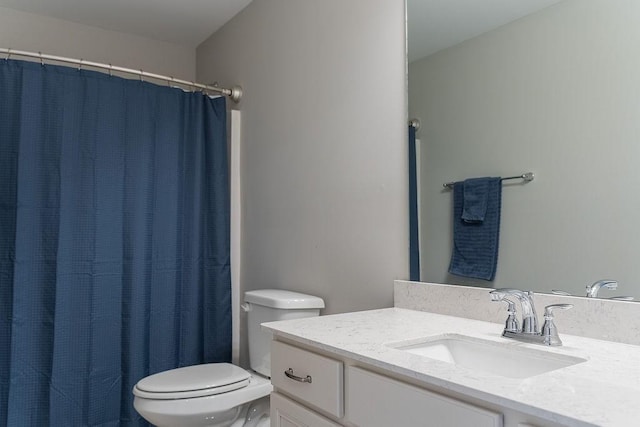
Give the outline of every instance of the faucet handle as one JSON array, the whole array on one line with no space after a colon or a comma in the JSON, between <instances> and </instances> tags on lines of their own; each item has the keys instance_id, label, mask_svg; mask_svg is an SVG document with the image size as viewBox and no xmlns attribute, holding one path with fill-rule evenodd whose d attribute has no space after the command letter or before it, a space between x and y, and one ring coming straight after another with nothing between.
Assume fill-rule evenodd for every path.
<instances>
[{"instance_id":1,"label":"faucet handle","mask_svg":"<svg viewBox=\"0 0 640 427\"><path fill-rule=\"evenodd\" d=\"M554 310L565 310L573 308L573 304L553 304L545 307L544 315L545 321L543 325L541 335L543 339L543 344L551 346L559 346L563 344L559 337L557 328L554 322Z\"/></svg>"},{"instance_id":2,"label":"faucet handle","mask_svg":"<svg viewBox=\"0 0 640 427\"><path fill-rule=\"evenodd\" d=\"M502 293L491 293L492 301L503 302L507 304L507 308L508 316L505 322L505 326L504 331L515 332L519 332L520 330L519 323L516 316L516 307L515 302L508 298Z\"/></svg>"},{"instance_id":3,"label":"faucet handle","mask_svg":"<svg viewBox=\"0 0 640 427\"><path fill-rule=\"evenodd\" d=\"M503 302L507 304L507 310L510 314L511 313L515 314L516 310L516 307L515 302L505 297L504 297L501 299L495 301Z\"/></svg>"},{"instance_id":4,"label":"faucet handle","mask_svg":"<svg viewBox=\"0 0 640 427\"><path fill-rule=\"evenodd\" d=\"M549 317L553 320L553 311L556 310L560 309L561 310L565 310L573 308L575 306L572 304L553 304L551 305L545 306L545 310L544 314L545 318Z\"/></svg>"},{"instance_id":5,"label":"faucet handle","mask_svg":"<svg viewBox=\"0 0 640 427\"><path fill-rule=\"evenodd\" d=\"M502 302L504 302L507 304L507 308L508 316L505 323L505 331L518 332L520 331L520 328L518 320L516 316L516 309L515 302L503 296Z\"/></svg>"}]
</instances>

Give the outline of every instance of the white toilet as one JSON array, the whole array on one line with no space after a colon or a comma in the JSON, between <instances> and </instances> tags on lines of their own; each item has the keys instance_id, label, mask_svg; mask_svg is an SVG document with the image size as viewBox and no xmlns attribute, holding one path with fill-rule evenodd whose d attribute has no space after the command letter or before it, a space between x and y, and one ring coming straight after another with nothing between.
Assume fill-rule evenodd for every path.
<instances>
[{"instance_id":1,"label":"white toilet","mask_svg":"<svg viewBox=\"0 0 640 427\"><path fill-rule=\"evenodd\" d=\"M272 389L270 381L270 348L271 334L260 329L260 324L266 322L318 316L325 303L321 298L289 291L269 289L246 292L242 308L248 312L248 335L251 372L229 363L215 363L190 366L157 373L139 381L133 389L135 409L149 422L159 427L202 427L206 426L227 427L269 427L269 395Z\"/></svg>"}]
</instances>

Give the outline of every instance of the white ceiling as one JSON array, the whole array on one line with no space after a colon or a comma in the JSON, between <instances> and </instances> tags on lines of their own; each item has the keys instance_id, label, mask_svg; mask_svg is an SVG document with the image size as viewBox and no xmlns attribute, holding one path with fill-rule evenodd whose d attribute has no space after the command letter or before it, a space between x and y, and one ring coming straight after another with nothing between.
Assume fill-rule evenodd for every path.
<instances>
[{"instance_id":1,"label":"white ceiling","mask_svg":"<svg viewBox=\"0 0 640 427\"><path fill-rule=\"evenodd\" d=\"M408 40L409 62L425 57L438 51L462 42L556 3L562 0L407 0L408 28Z\"/></svg>"},{"instance_id":2,"label":"white ceiling","mask_svg":"<svg viewBox=\"0 0 640 427\"><path fill-rule=\"evenodd\" d=\"M253 0L0 0L0 6L52 17L115 31L138 35L194 48L246 7ZM544 8L562 0L407 0L408 6L409 61L421 58Z\"/></svg>"},{"instance_id":3,"label":"white ceiling","mask_svg":"<svg viewBox=\"0 0 640 427\"><path fill-rule=\"evenodd\" d=\"M115 31L138 35L194 48L222 26L248 5L253 0L0 0L0 6L52 17Z\"/></svg>"}]
</instances>

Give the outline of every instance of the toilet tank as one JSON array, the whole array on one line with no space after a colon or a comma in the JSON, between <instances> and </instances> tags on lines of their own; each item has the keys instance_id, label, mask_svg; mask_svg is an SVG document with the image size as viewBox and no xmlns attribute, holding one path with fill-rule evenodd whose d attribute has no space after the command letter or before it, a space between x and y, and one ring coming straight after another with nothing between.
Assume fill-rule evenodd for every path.
<instances>
[{"instance_id":1,"label":"toilet tank","mask_svg":"<svg viewBox=\"0 0 640 427\"><path fill-rule=\"evenodd\" d=\"M245 303L243 307L248 312L248 345L251 369L267 377L271 377L270 368L270 349L272 334L261 329L261 323L318 316L320 309L324 307L324 301L318 297L290 291L273 289L259 290L245 292Z\"/></svg>"}]
</instances>

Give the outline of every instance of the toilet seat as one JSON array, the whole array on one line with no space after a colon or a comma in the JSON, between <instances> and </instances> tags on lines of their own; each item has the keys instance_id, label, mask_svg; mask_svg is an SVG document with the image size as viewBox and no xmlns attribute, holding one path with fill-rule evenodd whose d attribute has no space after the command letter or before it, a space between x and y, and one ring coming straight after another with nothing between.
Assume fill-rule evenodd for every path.
<instances>
[{"instance_id":1,"label":"toilet seat","mask_svg":"<svg viewBox=\"0 0 640 427\"><path fill-rule=\"evenodd\" d=\"M133 394L141 398L163 400L185 399L210 396L233 391L246 387L250 381L251 374L244 369L228 363L211 363L174 369L149 376L139 381L133 389Z\"/></svg>"},{"instance_id":2,"label":"toilet seat","mask_svg":"<svg viewBox=\"0 0 640 427\"><path fill-rule=\"evenodd\" d=\"M242 405L247 404L262 398L267 398L273 390L273 386L269 380L253 373L250 378L248 386L229 393L223 393L195 398L173 399L165 399L145 398L136 394L134 401L134 406L137 411L144 415L146 420L155 425L173 426L209 425L210 423L202 422L211 418L212 414L220 413L238 408Z\"/></svg>"}]
</instances>

